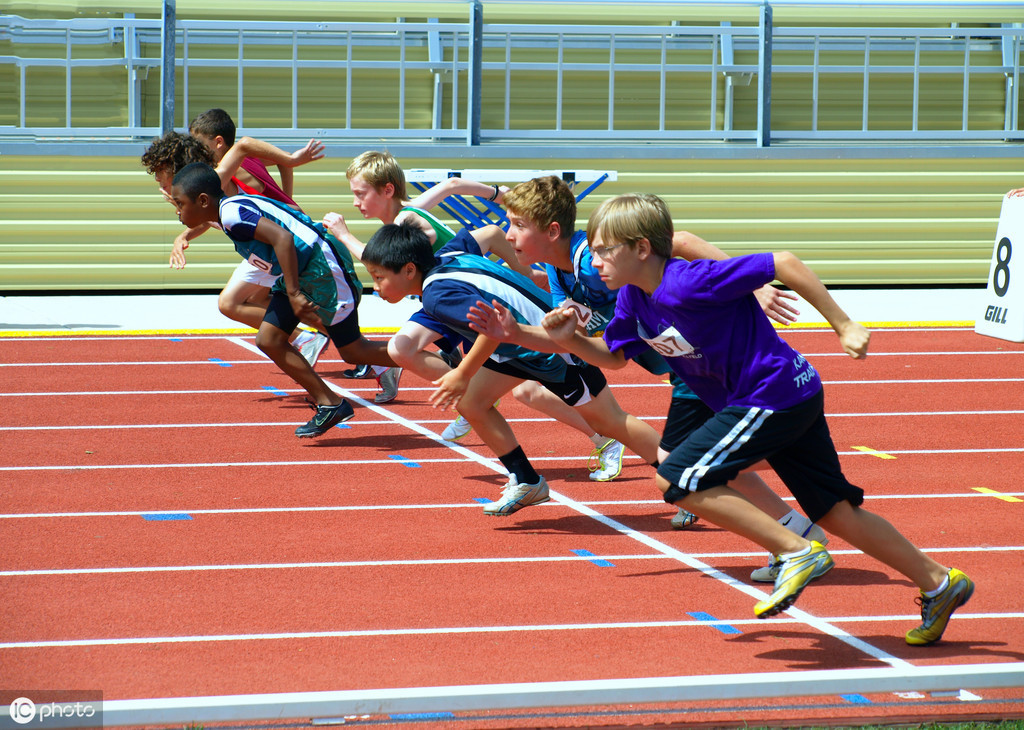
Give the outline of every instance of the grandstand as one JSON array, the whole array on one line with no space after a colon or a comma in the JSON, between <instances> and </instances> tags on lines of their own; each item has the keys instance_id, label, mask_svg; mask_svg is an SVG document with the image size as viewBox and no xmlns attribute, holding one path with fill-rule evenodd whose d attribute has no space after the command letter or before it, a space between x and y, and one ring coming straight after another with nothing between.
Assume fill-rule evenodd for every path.
<instances>
[{"instance_id":1,"label":"grandstand","mask_svg":"<svg viewBox=\"0 0 1024 730\"><path fill-rule=\"evenodd\" d=\"M236 259L225 239L201 239L184 271L170 271L165 260L178 226L137 160L151 138L214 105L229 109L244 132L293 148L315 135L327 144L328 159L298 172L295 195L315 218L330 210L352 214L343 172L353 155L385 146L407 167L539 168L577 166L618 172L581 205L581 219L606 196L640 189L665 196L681 227L698 233L730 253L788 248L808 260L830 285L984 285L1002 194L1024 183L1018 166L1020 52L1024 3L1018 2L678 2L292 2L214 3L11 2L0 19L0 95L14 102L0 106L0 291L213 289L225 281ZM176 67L173 96L160 64L171 54ZM162 45L167 28L176 31L172 54ZM367 236L373 225L353 220L356 235Z\"/></svg>"}]
</instances>

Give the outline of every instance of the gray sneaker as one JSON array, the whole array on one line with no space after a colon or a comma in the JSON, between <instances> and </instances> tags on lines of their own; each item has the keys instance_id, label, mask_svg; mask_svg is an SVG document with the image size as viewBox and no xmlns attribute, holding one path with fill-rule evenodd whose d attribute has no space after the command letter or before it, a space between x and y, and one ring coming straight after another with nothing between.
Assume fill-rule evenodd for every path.
<instances>
[{"instance_id":1,"label":"gray sneaker","mask_svg":"<svg viewBox=\"0 0 1024 730\"><path fill-rule=\"evenodd\" d=\"M774 583L778 574L780 563L775 556L770 556L768 565L764 567L756 569L751 573L751 580L757 582ZM822 529L817 525L812 523L811 527L801 536L804 537L810 541L817 542L823 546L828 544L828 538ZM814 580L824 574L824 572L813 577Z\"/></svg>"},{"instance_id":2,"label":"gray sneaker","mask_svg":"<svg viewBox=\"0 0 1024 730\"><path fill-rule=\"evenodd\" d=\"M682 530L688 528L698 521L698 517L694 514L687 511L681 508L676 508L678 509L677 513L673 516L670 523L672 528L678 530Z\"/></svg>"},{"instance_id":3,"label":"gray sneaker","mask_svg":"<svg viewBox=\"0 0 1024 730\"><path fill-rule=\"evenodd\" d=\"M304 359L308 362L311 367L315 365L318 359L330 341L328 337L318 332L312 333L312 337L301 345L298 350Z\"/></svg>"},{"instance_id":4,"label":"gray sneaker","mask_svg":"<svg viewBox=\"0 0 1024 730\"><path fill-rule=\"evenodd\" d=\"M504 487L501 499L496 502L492 502L484 506L483 510L485 515L500 516L507 516L525 507L550 501L548 486L544 478L540 477L539 482L535 484L518 484L515 476L510 474L508 483Z\"/></svg>"},{"instance_id":5,"label":"gray sneaker","mask_svg":"<svg viewBox=\"0 0 1024 730\"><path fill-rule=\"evenodd\" d=\"M374 398L374 403L383 404L393 401L397 396L399 383L402 372L402 368L394 367L390 367L379 375L376 379L381 390Z\"/></svg>"}]
</instances>

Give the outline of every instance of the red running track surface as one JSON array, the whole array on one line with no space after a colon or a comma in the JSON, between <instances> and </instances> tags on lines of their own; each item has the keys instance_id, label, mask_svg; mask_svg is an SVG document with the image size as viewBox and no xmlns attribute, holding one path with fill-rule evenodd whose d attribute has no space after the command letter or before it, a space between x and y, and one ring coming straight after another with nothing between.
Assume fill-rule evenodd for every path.
<instances>
[{"instance_id":1,"label":"red running track surface","mask_svg":"<svg viewBox=\"0 0 1024 730\"><path fill-rule=\"evenodd\" d=\"M902 635L919 621L911 582L833 537L834 571L803 593L795 611L768 621L755 621L749 573L767 560L756 546L706 523L674 532L646 465L631 454L619 479L597 484L588 479L589 440L506 397L500 407L557 497L507 518L486 518L480 503L498 496L504 480L494 458L472 433L457 448L433 438L452 417L428 406L429 384L406 373L398 400L385 406L357 405L355 419L315 440L297 440L292 430L311 415L296 385L252 349L251 339L231 337L60 337L1 339L0 576L4 599L0 629L0 688L100 690L108 700L388 688L1024 662L1024 490L1024 347L951 328L876 331L867 361L845 358L830 331L792 330L783 334L822 374L831 429L848 477L868 491L868 505L936 559L967 571L979 588L935 647L908 647ZM967 693L715 701L644 707L606 706L423 719L456 727L623 725L637 723L784 724L1024 715L1024 689ZM670 388L636 367L608 375L622 407L662 429ZM328 380L371 402L376 384L342 378L346 364L327 353L317 369ZM349 718L349 724L409 721L405 718ZM788 499L774 473L761 474Z\"/></svg>"}]
</instances>

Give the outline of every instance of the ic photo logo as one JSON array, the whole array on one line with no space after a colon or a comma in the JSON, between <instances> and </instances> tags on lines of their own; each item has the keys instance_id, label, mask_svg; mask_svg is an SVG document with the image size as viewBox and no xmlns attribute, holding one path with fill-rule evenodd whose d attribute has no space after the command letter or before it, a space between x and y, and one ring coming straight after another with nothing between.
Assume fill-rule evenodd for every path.
<instances>
[{"instance_id":1,"label":"ic photo logo","mask_svg":"<svg viewBox=\"0 0 1024 730\"><path fill-rule=\"evenodd\" d=\"M11 702L9 712L12 719L15 723L22 724L26 724L30 722L35 718L36 712L36 707L33 701L25 697L20 697Z\"/></svg>"}]
</instances>

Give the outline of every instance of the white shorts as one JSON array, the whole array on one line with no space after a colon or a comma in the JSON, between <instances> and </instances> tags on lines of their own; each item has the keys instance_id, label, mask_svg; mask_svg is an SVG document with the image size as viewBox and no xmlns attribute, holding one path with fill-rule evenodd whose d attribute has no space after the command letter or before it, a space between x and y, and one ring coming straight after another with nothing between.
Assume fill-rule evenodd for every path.
<instances>
[{"instance_id":1,"label":"white shorts","mask_svg":"<svg viewBox=\"0 0 1024 730\"><path fill-rule=\"evenodd\" d=\"M272 286L279 277L279 275L275 275L258 268L246 260L242 260L233 272L227 285L243 283L254 284L268 288Z\"/></svg>"}]
</instances>

